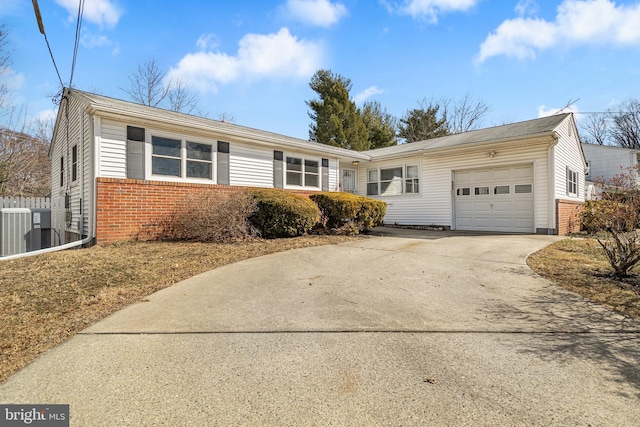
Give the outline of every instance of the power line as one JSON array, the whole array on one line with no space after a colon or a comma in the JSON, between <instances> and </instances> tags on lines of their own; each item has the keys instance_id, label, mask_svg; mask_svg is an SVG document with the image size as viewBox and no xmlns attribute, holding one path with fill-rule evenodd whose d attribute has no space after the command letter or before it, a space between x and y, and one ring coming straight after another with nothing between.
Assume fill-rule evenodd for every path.
<instances>
[{"instance_id":1,"label":"power line","mask_svg":"<svg viewBox=\"0 0 640 427\"><path fill-rule=\"evenodd\" d=\"M69 87L72 87L72 85L77 56L81 30L83 14L85 0L79 0L78 14L76 28L76 32L74 46L73 58L72 62L70 78L69 83Z\"/></svg>"},{"instance_id":2,"label":"power line","mask_svg":"<svg viewBox=\"0 0 640 427\"><path fill-rule=\"evenodd\" d=\"M43 35L55 69L58 78L61 86L61 88L65 88L62 80L56 63L53 55L52 50L45 31L37 0L32 0L34 10L39 29L39 30Z\"/></svg>"}]
</instances>

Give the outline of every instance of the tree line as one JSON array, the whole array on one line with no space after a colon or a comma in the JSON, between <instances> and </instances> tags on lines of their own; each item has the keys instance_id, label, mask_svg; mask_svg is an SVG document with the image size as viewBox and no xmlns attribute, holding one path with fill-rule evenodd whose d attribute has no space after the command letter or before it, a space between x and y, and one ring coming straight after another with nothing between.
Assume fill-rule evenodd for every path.
<instances>
[{"instance_id":1,"label":"tree line","mask_svg":"<svg viewBox=\"0 0 640 427\"><path fill-rule=\"evenodd\" d=\"M305 102L310 109L308 114L312 121L309 130L309 141L361 151L396 145L401 141L408 143L473 130L480 126L485 115L491 108L481 100L474 100L469 94L457 101L446 99L438 101L420 101L418 108L409 109L402 117L397 118L392 115L377 101L367 101L359 109L351 97L352 83L350 79L326 69L319 69L311 78L309 86L317 94L317 98Z\"/></svg>"}]
</instances>

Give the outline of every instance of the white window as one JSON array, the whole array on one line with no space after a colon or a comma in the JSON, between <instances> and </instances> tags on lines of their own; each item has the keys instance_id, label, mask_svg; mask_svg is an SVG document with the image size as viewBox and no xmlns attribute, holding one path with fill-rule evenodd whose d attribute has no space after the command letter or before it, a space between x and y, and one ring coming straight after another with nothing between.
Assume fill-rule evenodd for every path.
<instances>
[{"instance_id":1,"label":"white window","mask_svg":"<svg viewBox=\"0 0 640 427\"><path fill-rule=\"evenodd\" d=\"M532 193L532 184L516 184L515 187L515 193L518 194Z\"/></svg>"},{"instance_id":2,"label":"white window","mask_svg":"<svg viewBox=\"0 0 640 427\"><path fill-rule=\"evenodd\" d=\"M490 194L489 187L487 186L482 186L480 187L475 187L474 190L474 194L477 195L488 195Z\"/></svg>"},{"instance_id":3,"label":"white window","mask_svg":"<svg viewBox=\"0 0 640 427\"><path fill-rule=\"evenodd\" d=\"M212 145L208 144L189 142L187 140L187 177L212 179L212 157L213 159Z\"/></svg>"},{"instance_id":4,"label":"white window","mask_svg":"<svg viewBox=\"0 0 640 427\"><path fill-rule=\"evenodd\" d=\"M405 193L411 193L415 194L419 193L419 186L418 165L409 165L411 166L406 166Z\"/></svg>"},{"instance_id":5,"label":"white window","mask_svg":"<svg viewBox=\"0 0 640 427\"><path fill-rule=\"evenodd\" d=\"M214 149L211 143L194 142L184 139L178 139L156 136L152 136L151 171L153 175L158 175L182 178L191 178L213 180L213 173Z\"/></svg>"},{"instance_id":6,"label":"white window","mask_svg":"<svg viewBox=\"0 0 640 427\"><path fill-rule=\"evenodd\" d=\"M387 168L371 169L367 170L367 195L375 195L388 196L406 194L415 194L419 193L419 173L417 165L406 165Z\"/></svg>"},{"instance_id":7,"label":"white window","mask_svg":"<svg viewBox=\"0 0 640 427\"><path fill-rule=\"evenodd\" d=\"M157 175L161 175L181 177L181 141L178 140L154 136L152 138L152 174Z\"/></svg>"},{"instance_id":8,"label":"white window","mask_svg":"<svg viewBox=\"0 0 640 427\"><path fill-rule=\"evenodd\" d=\"M71 163L72 171L71 169L72 181L75 182L78 178L78 145L74 145L72 148L72 165Z\"/></svg>"},{"instance_id":9,"label":"white window","mask_svg":"<svg viewBox=\"0 0 640 427\"><path fill-rule=\"evenodd\" d=\"M496 185L498 186L494 186L494 195L499 195L510 194L510 186L508 185Z\"/></svg>"},{"instance_id":10,"label":"white window","mask_svg":"<svg viewBox=\"0 0 640 427\"><path fill-rule=\"evenodd\" d=\"M578 176L577 172L574 171L568 167L567 168L567 194L570 195L576 196L577 194L577 190Z\"/></svg>"},{"instance_id":11,"label":"white window","mask_svg":"<svg viewBox=\"0 0 640 427\"><path fill-rule=\"evenodd\" d=\"M318 160L310 159L306 159L295 157L286 156L286 185L291 186L306 187L319 188L320 184L320 169Z\"/></svg>"},{"instance_id":12,"label":"white window","mask_svg":"<svg viewBox=\"0 0 640 427\"><path fill-rule=\"evenodd\" d=\"M378 195L378 170L376 169L371 169L367 171L367 195Z\"/></svg>"}]
</instances>

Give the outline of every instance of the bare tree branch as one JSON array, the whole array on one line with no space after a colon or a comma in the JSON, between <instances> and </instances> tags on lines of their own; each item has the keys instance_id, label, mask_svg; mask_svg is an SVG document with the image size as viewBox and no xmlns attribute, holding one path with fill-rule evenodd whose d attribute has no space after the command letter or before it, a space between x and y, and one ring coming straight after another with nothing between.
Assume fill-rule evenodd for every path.
<instances>
[{"instance_id":1,"label":"bare tree branch","mask_svg":"<svg viewBox=\"0 0 640 427\"><path fill-rule=\"evenodd\" d=\"M618 112L609 112L608 117L612 125L609 133L612 141L618 146L625 148L636 149L640 149L640 102L636 99L631 99L623 104Z\"/></svg>"},{"instance_id":2,"label":"bare tree branch","mask_svg":"<svg viewBox=\"0 0 640 427\"><path fill-rule=\"evenodd\" d=\"M468 93L461 99L454 102L451 108L449 108L450 100L444 101L443 103L447 120L447 125L450 133L455 134L465 132L479 128L485 115L490 111L490 107L483 101L479 99L475 101Z\"/></svg>"},{"instance_id":3,"label":"bare tree branch","mask_svg":"<svg viewBox=\"0 0 640 427\"><path fill-rule=\"evenodd\" d=\"M584 123L580 125L581 129L585 131L587 135L582 138L584 142L602 145L606 145L609 136L607 115L601 114L590 114Z\"/></svg>"},{"instance_id":4,"label":"bare tree branch","mask_svg":"<svg viewBox=\"0 0 640 427\"><path fill-rule=\"evenodd\" d=\"M171 89L171 83L165 84L164 81L166 74L160 67L155 58L152 58L142 64L138 64L136 71L132 74L128 76L130 84L129 88L121 89L129 95L134 102L154 107L157 107L168 95Z\"/></svg>"},{"instance_id":5,"label":"bare tree branch","mask_svg":"<svg viewBox=\"0 0 640 427\"><path fill-rule=\"evenodd\" d=\"M186 87L181 80L177 80L168 93L169 109L173 111L187 113L189 114L197 110L197 104L198 100L197 96Z\"/></svg>"}]
</instances>

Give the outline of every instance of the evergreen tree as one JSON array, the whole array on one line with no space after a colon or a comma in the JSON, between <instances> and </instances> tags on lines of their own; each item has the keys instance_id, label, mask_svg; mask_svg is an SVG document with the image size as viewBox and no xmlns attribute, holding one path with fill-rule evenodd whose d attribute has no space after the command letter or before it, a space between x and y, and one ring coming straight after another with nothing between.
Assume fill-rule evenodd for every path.
<instances>
[{"instance_id":1,"label":"evergreen tree","mask_svg":"<svg viewBox=\"0 0 640 427\"><path fill-rule=\"evenodd\" d=\"M405 139L407 143L445 136L449 134L447 118L445 114L438 118L438 114L440 107L437 105L430 105L426 108L408 110L406 114L400 119L398 137Z\"/></svg>"},{"instance_id":2,"label":"evergreen tree","mask_svg":"<svg viewBox=\"0 0 640 427\"><path fill-rule=\"evenodd\" d=\"M310 100L306 102L311 110L308 114L313 121L310 125L309 136L311 141L359 151L367 150L369 146L367 129L363 120L349 94L352 85L350 79L333 73L329 70L320 69L312 77L309 85L318 95L319 99Z\"/></svg>"},{"instance_id":3,"label":"evergreen tree","mask_svg":"<svg viewBox=\"0 0 640 427\"><path fill-rule=\"evenodd\" d=\"M386 111L376 100L372 102L365 102L360 112L367 130L368 134L369 149L374 149L397 145L396 131L397 119Z\"/></svg>"}]
</instances>

